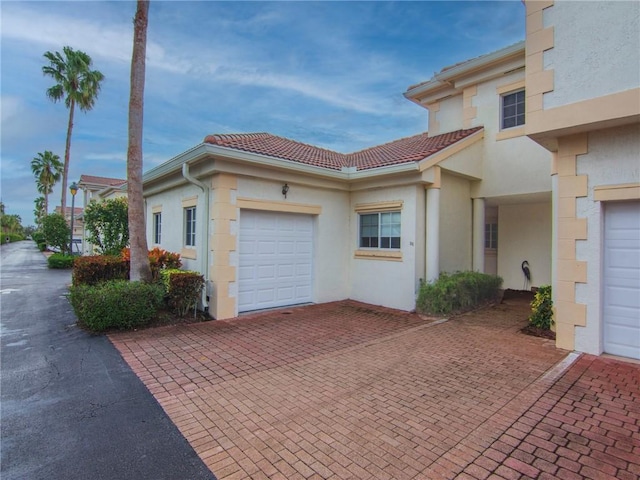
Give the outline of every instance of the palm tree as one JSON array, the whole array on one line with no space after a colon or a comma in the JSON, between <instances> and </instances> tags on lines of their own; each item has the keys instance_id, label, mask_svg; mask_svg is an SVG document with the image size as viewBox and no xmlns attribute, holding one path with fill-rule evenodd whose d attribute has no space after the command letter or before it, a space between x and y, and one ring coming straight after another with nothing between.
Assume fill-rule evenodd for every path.
<instances>
[{"instance_id":1,"label":"palm tree","mask_svg":"<svg viewBox=\"0 0 640 480\"><path fill-rule=\"evenodd\" d=\"M129 142L127 156L127 169L128 217L130 248L130 281L140 281L150 282L152 278L148 256L148 247L146 239L143 196L142 191L142 143L146 47L149 1L138 0L136 13L134 21L134 37L131 70L131 80L129 108Z\"/></svg>"},{"instance_id":2,"label":"palm tree","mask_svg":"<svg viewBox=\"0 0 640 480\"><path fill-rule=\"evenodd\" d=\"M35 207L34 210L34 217L37 225L40 226L43 219L47 214L45 207L45 197L39 197L34 200Z\"/></svg>"},{"instance_id":3,"label":"palm tree","mask_svg":"<svg viewBox=\"0 0 640 480\"><path fill-rule=\"evenodd\" d=\"M31 168L36 180L38 192L44 195L44 209L45 215L48 214L48 195L52 193L54 185L59 181L63 170L63 165L60 160L59 156L49 151L39 154L31 160Z\"/></svg>"},{"instance_id":4,"label":"palm tree","mask_svg":"<svg viewBox=\"0 0 640 480\"><path fill-rule=\"evenodd\" d=\"M19 215L12 214L12 215L7 214L3 214L0 220L1 227L4 233L19 233L22 231L21 218Z\"/></svg>"},{"instance_id":5,"label":"palm tree","mask_svg":"<svg viewBox=\"0 0 640 480\"><path fill-rule=\"evenodd\" d=\"M67 181L69 168L69 157L75 107L76 105L84 112L90 111L94 105L101 87L104 75L96 70L91 70L92 60L90 56L80 50L76 51L66 45L63 49L64 56L58 52L53 53L48 51L43 55L50 63L42 67L43 75L52 77L56 83L46 91L47 97L56 102L64 98L65 104L69 110L69 114L62 179L61 211L64 212L66 208Z\"/></svg>"}]
</instances>

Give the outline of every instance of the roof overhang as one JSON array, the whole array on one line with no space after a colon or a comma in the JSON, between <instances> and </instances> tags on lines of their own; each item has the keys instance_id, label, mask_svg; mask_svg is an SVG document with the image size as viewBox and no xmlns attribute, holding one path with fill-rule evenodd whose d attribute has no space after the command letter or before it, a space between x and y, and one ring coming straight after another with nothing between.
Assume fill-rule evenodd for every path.
<instances>
[{"instance_id":1,"label":"roof overhang","mask_svg":"<svg viewBox=\"0 0 640 480\"><path fill-rule=\"evenodd\" d=\"M478 57L446 69L434 75L430 80L411 87L403 94L406 98L420 105L424 106L460 92L465 87L495 78L524 67L525 57L525 42L522 41L492 53Z\"/></svg>"}]
</instances>

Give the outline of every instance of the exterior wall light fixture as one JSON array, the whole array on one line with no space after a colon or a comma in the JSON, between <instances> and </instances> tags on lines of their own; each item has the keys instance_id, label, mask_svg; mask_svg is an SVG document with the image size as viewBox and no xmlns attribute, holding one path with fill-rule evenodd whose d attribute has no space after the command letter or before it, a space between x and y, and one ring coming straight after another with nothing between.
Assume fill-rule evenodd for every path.
<instances>
[{"instance_id":1,"label":"exterior wall light fixture","mask_svg":"<svg viewBox=\"0 0 640 480\"><path fill-rule=\"evenodd\" d=\"M282 188L282 193L285 199L287 198L287 194L290 188L287 183L285 183Z\"/></svg>"}]
</instances>

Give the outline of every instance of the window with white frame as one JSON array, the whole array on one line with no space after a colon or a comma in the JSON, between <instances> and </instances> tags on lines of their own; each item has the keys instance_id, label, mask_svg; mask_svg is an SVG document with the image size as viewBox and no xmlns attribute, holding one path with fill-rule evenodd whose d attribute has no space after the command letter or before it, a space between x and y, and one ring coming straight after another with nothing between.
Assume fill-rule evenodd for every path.
<instances>
[{"instance_id":1,"label":"window with white frame","mask_svg":"<svg viewBox=\"0 0 640 480\"><path fill-rule=\"evenodd\" d=\"M498 243L498 227L497 223L486 223L485 226L485 249L497 249Z\"/></svg>"},{"instance_id":2,"label":"window with white frame","mask_svg":"<svg viewBox=\"0 0 640 480\"><path fill-rule=\"evenodd\" d=\"M153 213L153 244L161 244L161 232L162 216L161 212Z\"/></svg>"},{"instance_id":3,"label":"window with white frame","mask_svg":"<svg viewBox=\"0 0 640 480\"><path fill-rule=\"evenodd\" d=\"M386 212L359 214L359 248L365 248L392 249L399 249L401 242L401 214L398 210L391 212Z\"/></svg>"},{"instance_id":4,"label":"window with white frame","mask_svg":"<svg viewBox=\"0 0 640 480\"><path fill-rule=\"evenodd\" d=\"M196 244L196 206L184 208L184 216L185 246L190 247L194 247Z\"/></svg>"},{"instance_id":5,"label":"window with white frame","mask_svg":"<svg viewBox=\"0 0 640 480\"><path fill-rule=\"evenodd\" d=\"M526 124L525 123L525 90L521 90L506 94L501 96L501 129L506 129Z\"/></svg>"}]
</instances>

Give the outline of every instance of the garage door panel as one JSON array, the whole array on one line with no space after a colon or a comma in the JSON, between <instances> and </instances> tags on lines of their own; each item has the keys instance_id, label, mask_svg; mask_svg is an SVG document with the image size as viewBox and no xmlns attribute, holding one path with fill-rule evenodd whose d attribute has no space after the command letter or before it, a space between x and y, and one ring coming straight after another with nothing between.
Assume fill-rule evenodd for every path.
<instances>
[{"instance_id":1,"label":"garage door panel","mask_svg":"<svg viewBox=\"0 0 640 480\"><path fill-rule=\"evenodd\" d=\"M604 352L640 359L640 202L625 202L623 203L610 203L605 206L603 284L603 330Z\"/></svg>"},{"instance_id":2,"label":"garage door panel","mask_svg":"<svg viewBox=\"0 0 640 480\"><path fill-rule=\"evenodd\" d=\"M258 273L256 281L273 281L276 277L276 269L274 265L259 265L257 268Z\"/></svg>"},{"instance_id":3,"label":"garage door panel","mask_svg":"<svg viewBox=\"0 0 640 480\"><path fill-rule=\"evenodd\" d=\"M313 244L312 240L313 226L312 217L307 215L242 210L240 215L239 288L238 310L245 311L310 302L312 298L312 262Z\"/></svg>"},{"instance_id":4,"label":"garage door panel","mask_svg":"<svg viewBox=\"0 0 640 480\"><path fill-rule=\"evenodd\" d=\"M295 242L290 240L288 241L281 240L278 243L277 251L278 249L278 254L283 255L291 255L295 253L295 249L296 247Z\"/></svg>"},{"instance_id":5,"label":"garage door panel","mask_svg":"<svg viewBox=\"0 0 640 480\"><path fill-rule=\"evenodd\" d=\"M608 300L607 305L609 308L610 313L621 314L626 310L637 313L637 310L640 309L640 290L632 288L627 288L623 286L610 286L612 287L607 287L606 292Z\"/></svg>"},{"instance_id":6,"label":"garage door panel","mask_svg":"<svg viewBox=\"0 0 640 480\"><path fill-rule=\"evenodd\" d=\"M262 255L275 254L277 251L277 242L274 240L259 240L258 243L257 254Z\"/></svg>"}]
</instances>

